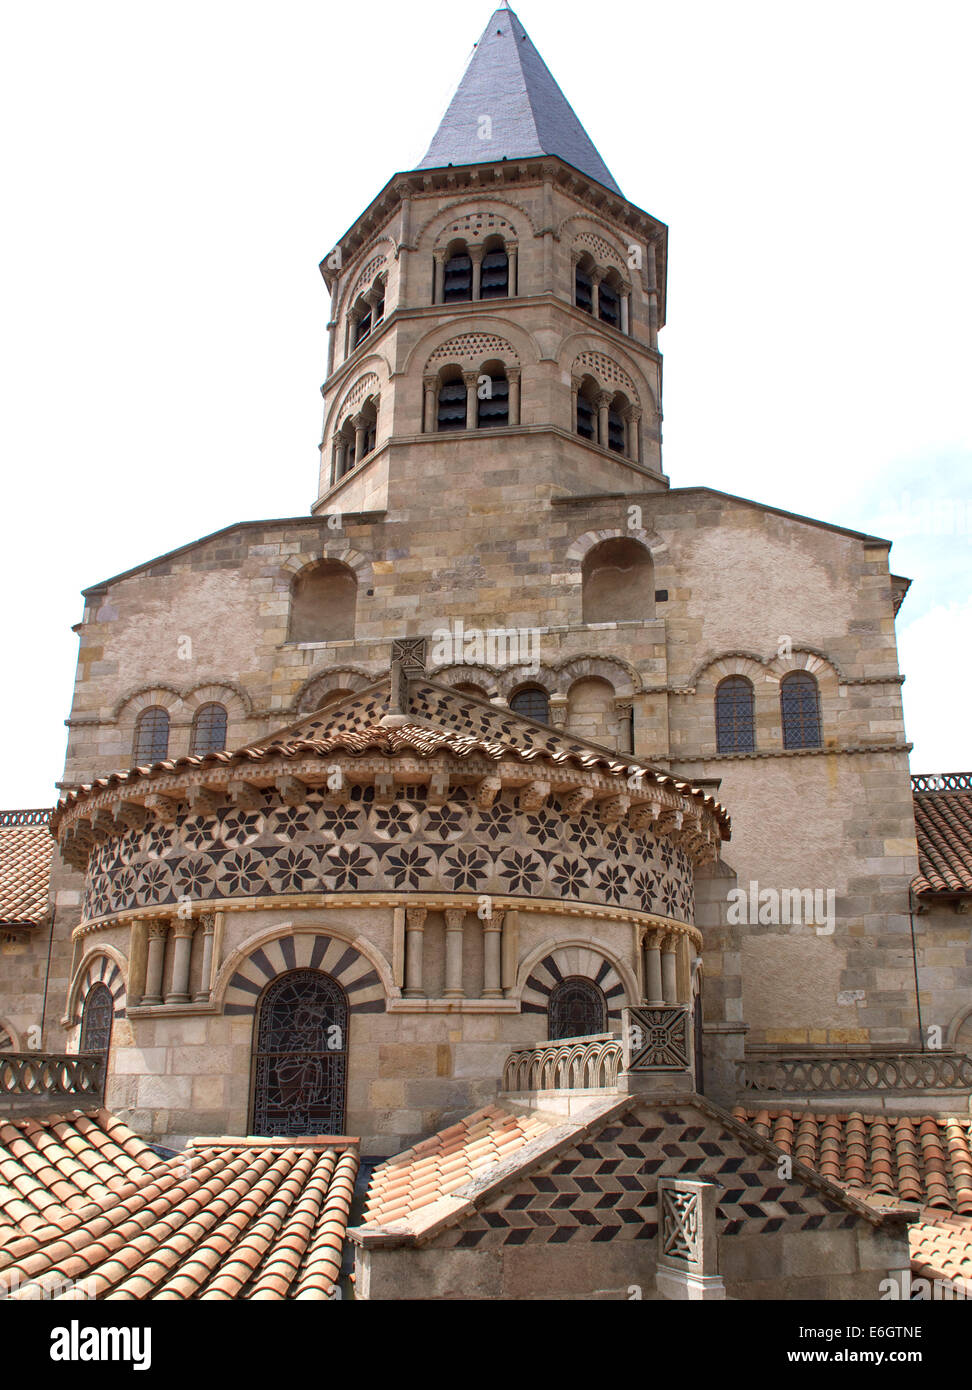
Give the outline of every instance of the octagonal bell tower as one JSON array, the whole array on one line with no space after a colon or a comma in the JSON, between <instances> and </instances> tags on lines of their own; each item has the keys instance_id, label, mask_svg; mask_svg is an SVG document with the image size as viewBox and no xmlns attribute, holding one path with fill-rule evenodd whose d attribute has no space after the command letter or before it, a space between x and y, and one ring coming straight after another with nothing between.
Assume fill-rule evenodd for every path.
<instances>
[{"instance_id":1,"label":"octagonal bell tower","mask_svg":"<svg viewBox=\"0 0 972 1390\"><path fill-rule=\"evenodd\" d=\"M503 7L493 14L419 169L395 175L324 260L320 268L332 298L317 514L394 512L462 528L469 517L569 496L661 490L669 486L661 464L662 364L657 335L665 320L667 228L625 197L514 13Z\"/></svg>"}]
</instances>

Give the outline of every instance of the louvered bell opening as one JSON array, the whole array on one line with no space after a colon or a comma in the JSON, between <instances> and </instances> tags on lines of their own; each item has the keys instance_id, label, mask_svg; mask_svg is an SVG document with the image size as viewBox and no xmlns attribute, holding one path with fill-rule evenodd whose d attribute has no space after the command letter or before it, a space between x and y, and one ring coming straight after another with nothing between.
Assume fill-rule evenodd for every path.
<instances>
[{"instance_id":1,"label":"louvered bell opening","mask_svg":"<svg viewBox=\"0 0 972 1390\"><path fill-rule=\"evenodd\" d=\"M493 428L507 425L509 418L509 383L504 377L490 377L491 388L490 395L478 401L478 428Z\"/></svg>"},{"instance_id":2,"label":"louvered bell opening","mask_svg":"<svg viewBox=\"0 0 972 1390\"><path fill-rule=\"evenodd\" d=\"M345 455L345 472L349 471L355 466L356 458L356 439L348 443Z\"/></svg>"},{"instance_id":3,"label":"louvered bell opening","mask_svg":"<svg viewBox=\"0 0 972 1390\"><path fill-rule=\"evenodd\" d=\"M462 381L445 383L439 390L437 417L437 426L439 431L464 429L466 424L466 387Z\"/></svg>"},{"instance_id":4,"label":"louvered bell opening","mask_svg":"<svg viewBox=\"0 0 972 1390\"><path fill-rule=\"evenodd\" d=\"M577 402L577 433L586 439L594 440L596 436L594 408L589 400L584 395L578 395Z\"/></svg>"},{"instance_id":5,"label":"louvered bell opening","mask_svg":"<svg viewBox=\"0 0 972 1390\"><path fill-rule=\"evenodd\" d=\"M370 334L371 328L371 313L370 310L363 314L358 324L355 337L355 347L359 344Z\"/></svg>"},{"instance_id":6,"label":"louvered bell opening","mask_svg":"<svg viewBox=\"0 0 972 1390\"><path fill-rule=\"evenodd\" d=\"M369 454L374 450L376 441L376 426L373 425L368 428L365 445L365 455Z\"/></svg>"},{"instance_id":7,"label":"louvered bell opening","mask_svg":"<svg viewBox=\"0 0 972 1390\"><path fill-rule=\"evenodd\" d=\"M509 297L509 266L507 253L503 251L492 251L485 255L482 262L480 295L483 299L503 297Z\"/></svg>"},{"instance_id":8,"label":"louvered bell opening","mask_svg":"<svg viewBox=\"0 0 972 1390\"><path fill-rule=\"evenodd\" d=\"M376 325L383 320L385 311L385 300L383 295L376 306L375 317L375 321Z\"/></svg>"},{"instance_id":9,"label":"louvered bell opening","mask_svg":"<svg viewBox=\"0 0 972 1390\"><path fill-rule=\"evenodd\" d=\"M469 301L472 295L472 262L470 257L464 254L452 257L446 264L444 275L444 302Z\"/></svg>"},{"instance_id":10,"label":"louvered bell opening","mask_svg":"<svg viewBox=\"0 0 972 1390\"><path fill-rule=\"evenodd\" d=\"M620 302L618 292L607 283L602 281L599 291L599 318L611 326L620 327Z\"/></svg>"},{"instance_id":11,"label":"louvered bell opening","mask_svg":"<svg viewBox=\"0 0 972 1390\"><path fill-rule=\"evenodd\" d=\"M608 447L614 452L624 453L625 443L625 432L623 419L617 411L610 409L608 417Z\"/></svg>"},{"instance_id":12,"label":"louvered bell opening","mask_svg":"<svg viewBox=\"0 0 972 1390\"><path fill-rule=\"evenodd\" d=\"M578 267L575 277L575 299L576 307L588 313L593 313L593 291L591 275Z\"/></svg>"}]
</instances>

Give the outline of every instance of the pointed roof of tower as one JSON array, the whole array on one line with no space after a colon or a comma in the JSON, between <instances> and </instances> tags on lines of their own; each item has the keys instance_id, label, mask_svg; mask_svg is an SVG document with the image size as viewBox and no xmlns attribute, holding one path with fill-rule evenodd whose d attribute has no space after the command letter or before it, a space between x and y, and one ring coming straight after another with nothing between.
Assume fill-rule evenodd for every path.
<instances>
[{"instance_id":1,"label":"pointed roof of tower","mask_svg":"<svg viewBox=\"0 0 972 1390\"><path fill-rule=\"evenodd\" d=\"M448 109L419 168L425 169L554 154L620 196L618 185L513 10L501 6L492 15ZM481 133L483 116L491 117L491 134L485 139Z\"/></svg>"}]
</instances>

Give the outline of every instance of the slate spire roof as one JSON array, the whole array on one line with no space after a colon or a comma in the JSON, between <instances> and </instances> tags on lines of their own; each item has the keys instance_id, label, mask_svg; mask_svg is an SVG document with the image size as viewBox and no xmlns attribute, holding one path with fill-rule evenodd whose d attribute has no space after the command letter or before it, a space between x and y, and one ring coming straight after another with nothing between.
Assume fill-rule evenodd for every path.
<instances>
[{"instance_id":1,"label":"slate spire roof","mask_svg":"<svg viewBox=\"0 0 972 1390\"><path fill-rule=\"evenodd\" d=\"M620 196L618 185L514 12L502 6L491 17L448 109L419 168L434 168L533 157L544 154L557 156ZM490 117L491 127L488 138L484 138L482 117Z\"/></svg>"}]
</instances>

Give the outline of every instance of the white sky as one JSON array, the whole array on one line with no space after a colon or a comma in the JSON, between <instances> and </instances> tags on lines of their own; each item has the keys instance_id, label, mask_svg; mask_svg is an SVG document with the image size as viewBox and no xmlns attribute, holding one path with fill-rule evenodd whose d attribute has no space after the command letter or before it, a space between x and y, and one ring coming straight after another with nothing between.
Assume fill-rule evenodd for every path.
<instances>
[{"instance_id":1,"label":"white sky","mask_svg":"<svg viewBox=\"0 0 972 1390\"><path fill-rule=\"evenodd\" d=\"M306 514L315 496L328 299L316 264L393 173L420 160L490 13L489 4L340 6L322 1L0 1L0 444L6 501L0 804L7 807L49 804L63 761L83 588L236 520ZM670 225L669 326L665 331L665 466L674 486L705 484L895 539L891 568L915 580L898 622L906 717L916 771L971 769L972 603L972 256L970 252L970 4L857 0L610 3L520 0L517 12L628 197Z\"/></svg>"}]
</instances>

